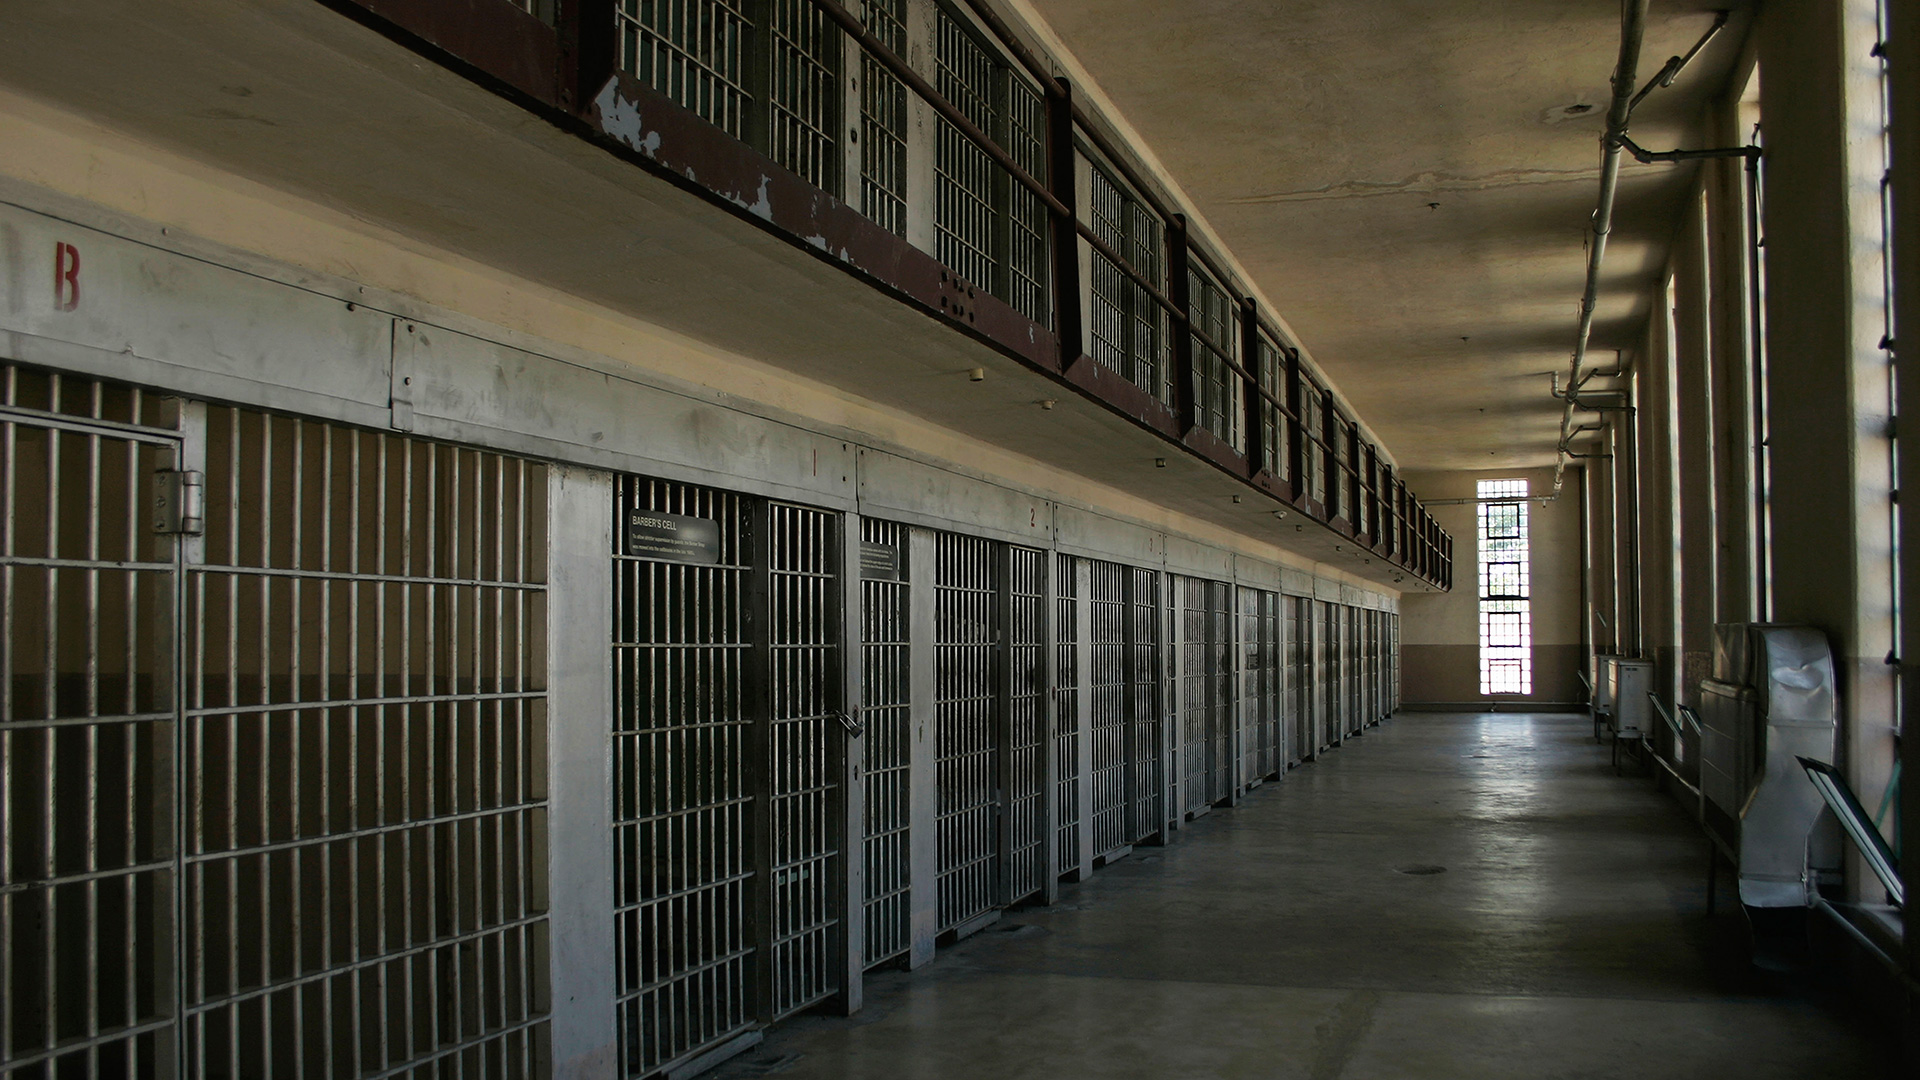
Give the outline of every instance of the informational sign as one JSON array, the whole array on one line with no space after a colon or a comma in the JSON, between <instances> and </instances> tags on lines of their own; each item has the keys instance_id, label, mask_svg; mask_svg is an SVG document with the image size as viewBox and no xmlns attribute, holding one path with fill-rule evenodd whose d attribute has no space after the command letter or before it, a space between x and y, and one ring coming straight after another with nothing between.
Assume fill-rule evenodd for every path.
<instances>
[{"instance_id":1,"label":"informational sign","mask_svg":"<svg viewBox=\"0 0 1920 1080\"><path fill-rule=\"evenodd\" d=\"M628 555L677 562L711 564L721 562L720 532L718 523L708 519L643 510L631 510L626 523L626 550Z\"/></svg>"},{"instance_id":2,"label":"informational sign","mask_svg":"<svg viewBox=\"0 0 1920 1080\"><path fill-rule=\"evenodd\" d=\"M899 550L892 545L862 542L860 555L861 577L865 579L891 581L899 581Z\"/></svg>"}]
</instances>

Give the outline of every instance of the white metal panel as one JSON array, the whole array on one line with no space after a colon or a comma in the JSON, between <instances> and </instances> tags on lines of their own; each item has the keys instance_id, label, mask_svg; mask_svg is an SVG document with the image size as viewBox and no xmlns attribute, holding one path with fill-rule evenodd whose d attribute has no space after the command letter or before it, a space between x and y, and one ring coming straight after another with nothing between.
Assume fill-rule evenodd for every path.
<instances>
[{"instance_id":1,"label":"white metal panel","mask_svg":"<svg viewBox=\"0 0 1920 1080\"><path fill-rule=\"evenodd\" d=\"M1033 547L1051 547L1054 505L1039 497L880 450L862 448L858 456L860 513L914 524L957 531L978 537L1005 540Z\"/></svg>"},{"instance_id":2,"label":"white metal panel","mask_svg":"<svg viewBox=\"0 0 1920 1080\"><path fill-rule=\"evenodd\" d=\"M1270 591L1279 591L1287 569L1277 564L1243 555L1232 555L1233 579L1240 584L1256 587Z\"/></svg>"},{"instance_id":3,"label":"white metal panel","mask_svg":"<svg viewBox=\"0 0 1920 1080\"><path fill-rule=\"evenodd\" d=\"M1138 565L1160 565L1165 555L1164 534L1138 524L1070 505L1056 504L1054 512L1056 550L1064 553Z\"/></svg>"},{"instance_id":4,"label":"white metal panel","mask_svg":"<svg viewBox=\"0 0 1920 1080\"><path fill-rule=\"evenodd\" d=\"M614 1011L606 1006L616 995L615 953L606 946L614 937L611 780L612 669L606 636L613 614L607 555L612 543L613 477L608 473L576 468L556 468L550 472L550 615L549 660L552 682L549 729L551 930L553 1002L552 1053L555 1080L585 1080L613 1075L618 1052Z\"/></svg>"},{"instance_id":5,"label":"white metal panel","mask_svg":"<svg viewBox=\"0 0 1920 1080\"><path fill-rule=\"evenodd\" d=\"M1226 550L1176 535L1168 535L1165 540L1165 566L1170 571L1189 575L1219 579L1231 578L1233 571L1233 555Z\"/></svg>"},{"instance_id":6,"label":"white metal panel","mask_svg":"<svg viewBox=\"0 0 1920 1080\"><path fill-rule=\"evenodd\" d=\"M395 364L413 378L413 422L419 432L688 482L847 510L853 506L855 456L850 444L788 425L620 378L612 374L417 321L401 321L395 332Z\"/></svg>"},{"instance_id":7,"label":"white metal panel","mask_svg":"<svg viewBox=\"0 0 1920 1080\"><path fill-rule=\"evenodd\" d=\"M0 289L0 329L8 333L9 354L23 360L77 366L89 373L229 399L237 398L362 423L382 423L389 405L390 323L388 316L342 300L0 203L0 267L4 267L5 287Z\"/></svg>"}]
</instances>

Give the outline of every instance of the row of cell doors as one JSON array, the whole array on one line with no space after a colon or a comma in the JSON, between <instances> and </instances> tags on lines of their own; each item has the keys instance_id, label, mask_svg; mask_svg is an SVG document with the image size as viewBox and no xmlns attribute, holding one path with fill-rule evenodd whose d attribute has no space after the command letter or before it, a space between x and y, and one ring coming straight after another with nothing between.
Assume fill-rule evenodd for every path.
<instances>
[{"instance_id":1,"label":"row of cell doors","mask_svg":"<svg viewBox=\"0 0 1920 1080\"><path fill-rule=\"evenodd\" d=\"M1352 730L1309 712L1316 751L1363 725L1362 682L1361 646L1385 638L1342 637L1327 647L1338 673L1289 672L1288 611L1313 611L1315 602L987 539L630 475L616 480L613 513L613 798L618 1032L625 1071L638 1076L665 1071L841 992L849 972L899 961L916 962L1019 902L1050 897L1061 878L1088 873L1183 819L1181 762L1206 762L1191 784L1223 799L1297 761L1288 688L1357 695L1336 713ZM1344 634L1384 624L1341 610L1331 625ZM1204 716L1192 755L1173 733Z\"/></svg>"},{"instance_id":2,"label":"row of cell doors","mask_svg":"<svg viewBox=\"0 0 1920 1080\"><path fill-rule=\"evenodd\" d=\"M617 1028L624 1072L654 1074L836 994L859 968L909 959L1175 827L1195 800L1231 798L1391 707L1386 695L1329 718L1333 679L1361 678L1367 640L1392 655L1384 616L1126 565L643 477L613 478L610 657L611 836L548 836L548 468L539 462L387 432L182 400L82 378L0 365L0 591L0 1077L541 1076L549 1069L548 854L555 844L607 843L613 849ZM1321 647L1352 674L1319 671Z\"/></svg>"},{"instance_id":3,"label":"row of cell doors","mask_svg":"<svg viewBox=\"0 0 1920 1080\"><path fill-rule=\"evenodd\" d=\"M1389 716L1397 708L1396 613L1354 607L1199 578L1174 575L1170 579L1175 598L1168 618L1172 706L1180 734L1174 804L1188 817L1200 815L1316 756Z\"/></svg>"}]
</instances>

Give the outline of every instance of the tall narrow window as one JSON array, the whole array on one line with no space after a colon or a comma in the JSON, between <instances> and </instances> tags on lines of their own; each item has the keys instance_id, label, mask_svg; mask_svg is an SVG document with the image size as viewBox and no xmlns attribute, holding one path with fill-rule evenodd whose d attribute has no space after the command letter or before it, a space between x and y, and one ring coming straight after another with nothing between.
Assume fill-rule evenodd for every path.
<instances>
[{"instance_id":1,"label":"tall narrow window","mask_svg":"<svg viewBox=\"0 0 1920 1080\"><path fill-rule=\"evenodd\" d=\"M1528 486L1525 479L1478 481L1480 688L1482 694L1532 694Z\"/></svg>"}]
</instances>

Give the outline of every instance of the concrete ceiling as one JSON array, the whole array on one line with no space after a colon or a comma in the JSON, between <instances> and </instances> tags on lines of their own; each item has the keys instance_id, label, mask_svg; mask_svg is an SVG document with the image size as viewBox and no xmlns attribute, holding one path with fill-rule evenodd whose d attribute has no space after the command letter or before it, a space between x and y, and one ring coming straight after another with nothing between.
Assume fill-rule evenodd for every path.
<instances>
[{"instance_id":1,"label":"concrete ceiling","mask_svg":"<svg viewBox=\"0 0 1920 1080\"><path fill-rule=\"evenodd\" d=\"M1567 369L1584 278L1586 229L1598 195L1599 143L1620 38L1617 0L1183 0L1174 19L1163 0L1027 0L1111 98L1365 420L1406 468L1506 468L1552 464L1561 411L1545 373ZM1692 166L1625 165L1590 356L1607 364L1638 337L1693 170ZM1695 129L1708 100L1723 92L1742 50L1749 4L1685 0L1653 4L1640 79L1692 46L1720 8L1735 8L1731 23L1670 89L1656 91L1635 114L1634 139L1653 149L1702 145Z\"/></svg>"}]
</instances>

